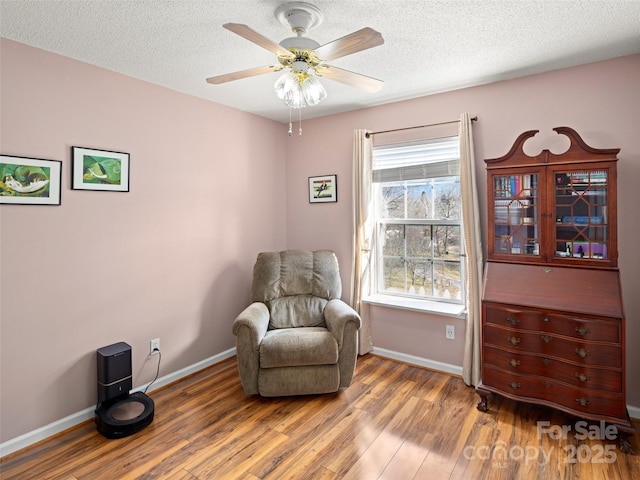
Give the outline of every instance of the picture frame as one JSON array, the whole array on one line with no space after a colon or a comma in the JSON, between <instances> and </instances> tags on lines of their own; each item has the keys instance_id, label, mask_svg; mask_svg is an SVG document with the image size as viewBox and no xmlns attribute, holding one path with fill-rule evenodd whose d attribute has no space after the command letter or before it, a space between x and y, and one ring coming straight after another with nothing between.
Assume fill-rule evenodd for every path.
<instances>
[{"instance_id":1,"label":"picture frame","mask_svg":"<svg viewBox=\"0 0 640 480\"><path fill-rule=\"evenodd\" d=\"M31 205L52 205L59 206L61 202L61 175L62 161L5 155L0 155L0 204Z\"/></svg>"},{"instance_id":2,"label":"picture frame","mask_svg":"<svg viewBox=\"0 0 640 480\"><path fill-rule=\"evenodd\" d=\"M72 189L78 190L129 192L130 157L128 153L72 146Z\"/></svg>"},{"instance_id":3,"label":"picture frame","mask_svg":"<svg viewBox=\"0 0 640 480\"><path fill-rule=\"evenodd\" d=\"M309 178L309 203L320 203L337 202L337 175L314 176Z\"/></svg>"}]
</instances>

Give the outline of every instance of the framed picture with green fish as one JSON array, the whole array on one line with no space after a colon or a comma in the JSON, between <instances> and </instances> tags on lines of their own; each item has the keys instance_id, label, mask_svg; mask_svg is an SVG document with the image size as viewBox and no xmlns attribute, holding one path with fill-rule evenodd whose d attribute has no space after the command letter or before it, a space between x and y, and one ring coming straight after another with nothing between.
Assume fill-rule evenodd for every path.
<instances>
[{"instance_id":1,"label":"framed picture with green fish","mask_svg":"<svg viewBox=\"0 0 640 480\"><path fill-rule=\"evenodd\" d=\"M72 189L77 190L111 191L124 192L129 192L130 157L128 153L101 150L72 146Z\"/></svg>"},{"instance_id":2,"label":"framed picture with green fish","mask_svg":"<svg viewBox=\"0 0 640 480\"><path fill-rule=\"evenodd\" d=\"M0 204L33 205L61 205L61 161L21 157L5 155L0 155Z\"/></svg>"}]
</instances>

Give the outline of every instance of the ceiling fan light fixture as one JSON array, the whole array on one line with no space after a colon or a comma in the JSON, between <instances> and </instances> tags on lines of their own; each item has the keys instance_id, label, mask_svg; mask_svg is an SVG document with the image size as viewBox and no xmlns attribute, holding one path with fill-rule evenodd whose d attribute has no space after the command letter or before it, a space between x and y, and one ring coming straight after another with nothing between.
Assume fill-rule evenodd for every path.
<instances>
[{"instance_id":1,"label":"ceiling fan light fixture","mask_svg":"<svg viewBox=\"0 0 640 480\"><path fill-rule=\"evenodd\" d=\"M274 85L274 90L276 94L279 99L284 100L287 93L292 89L296 87L298 80L295 74L291 71L287 71L279 77L276 81Z\"/></svg>"},{"instance_id":2,"label":"ceiling fan light fixture","mask_svg":"<svg viewBox=\"0 0 640 480\"><path fill-rule=\"evenodd\" d=\"M303 95L306 102L309 106L317 105L319 103L327 97L327 93L321 82L319 80L315 75L308 75L306 79L303 81L301 86Z\"/></svg>"},{"instance_id":3,"label":"ceiling fan light fixture","mask_svg":"<svg viewBox=\"0 0 640 480\"><path fill-rule=\"evenodd\" d=\"M286 105L294 109L298 109L305 108L306 104L300 88L295 88L290 91L286 95L284 100Z\"/></svg>"},{"instance_id":4,"label":"ceiling fan light fixture","mask_svg":"<svg viewBox=\"0 0 640 480\"><path fill-rule=\"evenodd\" d=\"M274 91L279 98L285 102L285 104L291 108L301 108L306 106L303 94L302 93L301 84L297 74L292 71L288 71L279 77L274 84Z\"/></svg>"},{"instance_id":5,"label":"ceiling fan light fixture","mask_svg":"<svg viewBox=\"0 0 640 480\"><path fill-rule=\"evenodd\" d=\"M284 101L286 105L292 108L297 109L316 105L327 97L327 92L317 77L308 71L292 71L290 70L279 77L274 84L274 90L278 98Z\"/></svg>"}]
</instances>

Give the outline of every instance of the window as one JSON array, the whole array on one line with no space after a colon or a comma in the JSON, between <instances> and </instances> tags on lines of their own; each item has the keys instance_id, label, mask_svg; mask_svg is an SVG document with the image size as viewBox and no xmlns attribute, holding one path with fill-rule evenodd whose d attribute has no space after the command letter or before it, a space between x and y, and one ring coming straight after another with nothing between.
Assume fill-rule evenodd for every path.
<instances>
[{"instance_id":1,"label":"window","mask_svg":"<svg viewBox=\"0 0 640 480\"><path fill-rule=\"evenodd\" d=\"M461 229L461 192L459 170L459 142L457 136L417 142L373 147L373 194L376 223L376 293L434 301L462 304L464 297L464 268L461 259L463 239Z\"/></svg>"}]
</instances>

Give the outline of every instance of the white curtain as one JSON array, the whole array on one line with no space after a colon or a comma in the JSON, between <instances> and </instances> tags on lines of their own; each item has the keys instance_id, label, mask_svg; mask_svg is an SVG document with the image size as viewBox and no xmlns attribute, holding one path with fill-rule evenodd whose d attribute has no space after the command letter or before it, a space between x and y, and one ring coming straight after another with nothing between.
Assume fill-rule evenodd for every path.
<instances>
[{"instance_id":1,"label":"white curtain","mask_svg":"<svg viewBox=\"0 0 640 480\"><path fill-rule=\"evenodd\" d=\"M462 195L463 221L463 228L466 251L465 261L466 265L466 300L467 316L465 342L463 362L463 378L466 384L475 386L479 384L481 377L481 307L483 264L478 198L471 119L468 113L463 113L460 118L459 125L460 153L460 171Z\"/></svg>"},{"instance_id":2,"label":"white curtain","mask_svg":"<svg viewBox=\"0 0 640 480\"><path fill-rule=\"evenodd\" d=\"M373 351L373 346L369 310L369 305L363 302L364 298L371 293L371 289L373 262L375 256L373 251L374 223L371 201L372 157L372 138L367 136L367 130L354 130L353 168L353 215L354 219L353 256L351 306L360 314L362 321L362 326L359 333L359 351L360 355Z\"/></svg>"}]
</instances>

